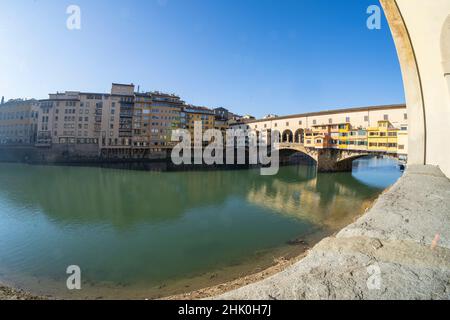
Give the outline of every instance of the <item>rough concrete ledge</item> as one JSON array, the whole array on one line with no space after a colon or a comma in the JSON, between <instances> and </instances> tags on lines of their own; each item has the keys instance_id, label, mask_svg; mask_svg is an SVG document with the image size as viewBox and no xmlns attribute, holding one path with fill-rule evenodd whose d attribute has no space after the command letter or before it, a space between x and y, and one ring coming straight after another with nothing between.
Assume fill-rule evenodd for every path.
<instances>
[{"instance_id":1,"label":"rough concrete ledge","mask_svg":"<svg viewBox=\"0 0 450 320\"><path fill-rule=\"evenodd\" d=\"M313 248L304 259L282 272L260 282L220 295L217 299L408 299L450 299L450 182L437 167L427 166L410 166L404 176L387 192L380 197L369 211L356 222L343 230L335 237L326 238Z\"/></svg>"}]
</instances>

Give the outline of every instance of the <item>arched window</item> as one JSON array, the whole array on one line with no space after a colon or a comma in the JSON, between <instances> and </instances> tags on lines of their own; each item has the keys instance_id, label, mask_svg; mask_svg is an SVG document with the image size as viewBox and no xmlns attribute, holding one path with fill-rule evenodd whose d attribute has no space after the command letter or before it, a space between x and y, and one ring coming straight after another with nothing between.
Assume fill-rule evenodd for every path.
<instances>
[{"instance_id":1,"label":"arched window","mask_svg":"<svg viewBox=\"0 0 450 320\"><path fill-rule=\"evenodd\" d=\"M294 137L294 141L295 143L299 143L303 144L304 142L304 131L303 129L299 129L295 132Z\"/></svg>"},{"instance_id":2,"label":"arched window","mask_svg":"<svg viewBox=\"0 0 450 320\"><path fill-rule=\"evenodd\" d=\"M282 142L291 143L293 142L293 134L291 130L285 130L282 135Z\"/></svg>"}]
</instances>

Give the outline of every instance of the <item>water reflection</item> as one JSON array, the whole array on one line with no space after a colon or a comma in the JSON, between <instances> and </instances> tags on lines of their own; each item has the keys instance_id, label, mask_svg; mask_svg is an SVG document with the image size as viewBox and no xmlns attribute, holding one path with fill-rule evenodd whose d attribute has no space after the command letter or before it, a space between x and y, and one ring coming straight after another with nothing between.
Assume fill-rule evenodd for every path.
<instances>
[{"instance_id":1,"label":"water reflection","mask_svg":"<svg viewBox=\"0 0 450 320\"><path fill-rule=\"evenodd\" d=\"M325 174L316 174L315 168L306 166L283 167L276 177L259 176L259 170L214 171L196 172L146 172L89 168L55 167L39 167L16 165L0 165L0 195L23 206L38 208L53 220L64 223L109 223L119 228L123 228L144 222L151 223L180 218L188 210L222 204L232 197L241 197L256 205L266 206L280 213L300 218L307 218L317 223L323 218L319 214L326 214L326 208L335 205L340 196L350 199L366 199L378 193L380 189L370 187L347 173Z\"/></svg>"},{"instance_id":2,"label":"water reflection","mask_svg":"<svg viewBox=\"0 0 450 320\"><path fill-rule=\"evenodd\" d=\"M261 176L259 170L184 172L152 172L117 170L97 168L53 167L0 164L0 272L5 269L4 274L32 275L39 278L63 279L66 266L75 263L82 265L85 279L94 282L161 285L170 279L184 279L200 273L213 271L223 267L242 263L250 259L256 261L260 252L267 252L285 245L287 241L314 233L329 234L349 223L386 187L399 177L392 175L392 163L381 166L376 175L368 174L373 168L368 162L356 169L354 173L317 174L314 167L303 166L283 167L276 177Z\"/></svg>"}]
</instances>

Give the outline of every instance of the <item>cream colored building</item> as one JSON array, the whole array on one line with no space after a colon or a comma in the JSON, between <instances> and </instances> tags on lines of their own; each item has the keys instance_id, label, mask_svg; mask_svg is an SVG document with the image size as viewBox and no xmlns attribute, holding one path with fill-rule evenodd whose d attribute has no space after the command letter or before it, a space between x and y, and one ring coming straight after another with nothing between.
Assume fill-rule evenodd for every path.
<instances>
[{"instance_id":1,"label":"cream colored building","mask_svg":"<svg viewBox=\"0 0 450 320\"><path fill-rule=\"evenodd\" d=\"M133 121L134 101L134 84L120 84L112 83L111 94L104 95L103 107L101 113L100 148L107 149L130 149L132 145L132 136L133 130L132 125Z\"/></svg>"},{"instance_id":2,"label":"cream colored building","mask_svg":"<svg viewBox=\"0 0 450 320\"><path fill-rule=\"evenodd\" d=\"M26 100L19 99L15 100L11 100L0 105L0 144L5 145L13 145L34 144L36 137L39 108L39 102L36 100Z\"/></svg>"},{"instance_id":3,"label":"cream colored building","mask_svg":"<svg viewBox=\"0 0 450 320\"><path fill-rule=\"evenodd\" d=\"M399 155L406 156L408 155L409 138L408 135L408 126L409 125L405 124L400 127L400 129L397 133L397 140L398 145L397 152Z\"/></svg>"},{"instance_id":4,"label":"cream colored building","mask_svg":"<svg viewBox=\"0 0 450 320\"><path fill-rule=\"evenodd\" d=\"M126 148L131 146L133 106L134 102L134 85L127 85L113 84L110 94L103 93L67 92L62 93L50 94L49 99L40 101L40 116L38 120L37 146L48 146L53 144L68 145L96 145L102 148Z\"/></svg>"},{"instance_id":5,"label":"cream colored building","mask_svg":"<svg viewBox=\"0 0 450 320\"><path fill-rule=\"evenodd\" d=\"M100 133L101 117L98 117L99 110L103 108L104 94L72 92L49 94L49 99L40 101L40 115L38 121L37 146L45 146L53 144L85 144L98 145Z\"/></svg>"}]
</instances>

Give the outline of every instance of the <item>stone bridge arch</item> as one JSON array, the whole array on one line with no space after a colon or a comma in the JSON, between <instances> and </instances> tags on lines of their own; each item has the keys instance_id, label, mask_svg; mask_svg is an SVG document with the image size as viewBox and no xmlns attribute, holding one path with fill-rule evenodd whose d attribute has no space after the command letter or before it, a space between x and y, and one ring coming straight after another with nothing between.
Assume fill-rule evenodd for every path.
<instances>
[{"instance_id":1,"label":"stone bridge arch","mask_svg":"<svg viewBox=\"0 0 450 320\"><path fill-rule=\"evenodd\" d=\"M341 151L341 153L337 160L335 164L332 164L332 168L330 169L334 172L339 171L352 171L353 163L354 161L359 159L365 157L369 156L369 153L356 151L352 151L351 153L346 153L345 151Z\"/></svg>"},{"instance_id":2,"label":"stone bridge arch","mask_svg":"<svg viewBox=\"0 0 450 320\"><path fill-rule=\"evenodd\" d=\"M310 148L306 148L303 144L296 143L292 143L282 142L279 144L280 158L285 158L290 156L296 153L301 153L307 156L317 163L318 159L318 150Z\"/></svg>"},{"instance_id":3,"label":"stone bridge arch","mask_svg":"<svg viewBox=\"0 0 450 320\"><path fill-rule=\"evenodd\" d=\"M309 157L316 163L318 172L345 172L352 171L353 161L363 157L369 156L369 153L364 151L349 150L331 149L324 149L306 148L303 144L295 143L279 143L280 158L281 162L286 158L295 153L301 153Z\"/></svg>"}]
</instances>

